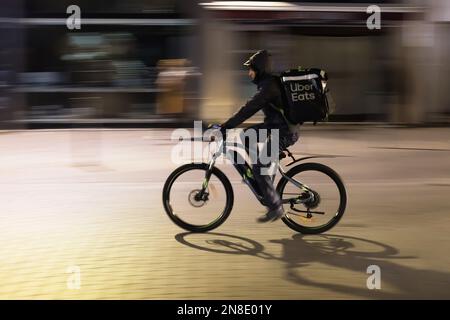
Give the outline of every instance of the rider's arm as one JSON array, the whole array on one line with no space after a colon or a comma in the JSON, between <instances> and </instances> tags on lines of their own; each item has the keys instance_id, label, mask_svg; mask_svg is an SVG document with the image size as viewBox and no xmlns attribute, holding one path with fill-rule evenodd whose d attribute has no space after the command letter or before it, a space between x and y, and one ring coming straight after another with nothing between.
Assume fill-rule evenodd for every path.
<instances>
[{"instance_id":1,"label":"rider's arm","mask_svg":"<svg viewBox=\"0 0 450 320\"><path fill-rule=\"evenodd\" d=\"M252 116L258 111L262 109L266 104L270 102L277 93L275 88L272 83L268 83L262 86L258 91L251 99L247 101L245 105L240 108L229 120L222 124L222 129L230 129L234 128Z\"/></svg>"}]
</instances>

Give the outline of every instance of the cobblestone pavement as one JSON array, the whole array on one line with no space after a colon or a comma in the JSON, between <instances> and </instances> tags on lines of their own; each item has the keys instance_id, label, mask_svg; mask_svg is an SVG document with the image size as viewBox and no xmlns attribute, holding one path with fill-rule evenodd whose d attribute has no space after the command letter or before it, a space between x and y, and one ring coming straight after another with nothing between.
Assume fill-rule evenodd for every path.
<instances>
[{"instance_id":1,"label":"cobblestone pavement","mask_svg":"<svg viewBox=\"0 0 450 320\"><path fill-rule=\"evenodd\" d=\"M321 129L305 131L293 151L299 154L335 155L340 157L317 159L340 173L348 190L349 203L343 221L325 236L303 236L286 227L282 222L260 225L254 219L264 211L230 166L221 166L232 181L236 197L232 215L222 226L209 234L189 234L175 226L164 213L160 196L164 180L177 165L170 162L172 146L169 130L100 130L90 131L48 130L13 132L0 132L0 242L0 299L293 299L450 298L450 156L450 128L423 128L411 129L372 127ZM369 265L378 265L381 269L381 290L369 290L366 285Z\"/></svg>"}]
</instances>

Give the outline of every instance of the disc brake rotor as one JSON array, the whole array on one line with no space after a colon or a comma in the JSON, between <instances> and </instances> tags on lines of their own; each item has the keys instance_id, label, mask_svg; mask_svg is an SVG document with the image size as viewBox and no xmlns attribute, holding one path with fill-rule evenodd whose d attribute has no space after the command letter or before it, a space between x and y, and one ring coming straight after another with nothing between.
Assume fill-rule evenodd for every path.
<instances>
[{"instance_id":1,"label":"disc brake rotor","mask_svg":"<svg viewBox=\"0 0 450 320\"><path fill-rule=\"evenodd\" d=\"M190 204L194 207L201 207L206 204L206 201L201 199L199 200L196 199L201 190L197 189L190 191L188 198Z\"/></svg>"}]
</instances>

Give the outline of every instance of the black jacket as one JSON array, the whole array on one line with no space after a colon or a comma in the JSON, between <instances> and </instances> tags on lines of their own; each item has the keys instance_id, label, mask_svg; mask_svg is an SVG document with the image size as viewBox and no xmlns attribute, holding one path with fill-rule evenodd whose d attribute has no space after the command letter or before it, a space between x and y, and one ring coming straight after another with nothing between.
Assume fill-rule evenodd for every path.
<instances>
[{"instance_id":1,"label":"black jacket","mask_svg":"<svg viewBox=\"0 0 450 320\"><path fill-rule=\"evenodd\" d=\"M280 134L289 133L289 128L286 120L278 109L281 108L283 103L278 78L270 73L269 61L269 57L266 51L259 51L249 59L244 65L251 67L256 72L256 76L254 82L257 86L258 92L228 120L222 124L222 129L229 129L234 128L252 116L261 109L265 115L264 122L264 127L271 129L280 129Z\"/></svg>"}]
</instances>

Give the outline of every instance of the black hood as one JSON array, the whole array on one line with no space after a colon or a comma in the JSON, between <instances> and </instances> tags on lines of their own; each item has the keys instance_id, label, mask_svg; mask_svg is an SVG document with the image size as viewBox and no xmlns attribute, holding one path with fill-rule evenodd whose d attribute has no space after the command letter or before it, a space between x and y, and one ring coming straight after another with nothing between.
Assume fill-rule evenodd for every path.
<instances>
[{"instance_id":1,"label":"black hood","mask_svg":"<svg viewBox=\"0 0 450 320\"><path fill-rule=\"evenodd\" d=\"M259 51L252 55L244 64L244 66L250 67L256 72L256 76L254 80L252 81L256 84L258 84L261 79L264 78L265 75L269 75L271 73L270 66L270 54L265 50L259 50Z\"/></svg>"}]
</instances>

